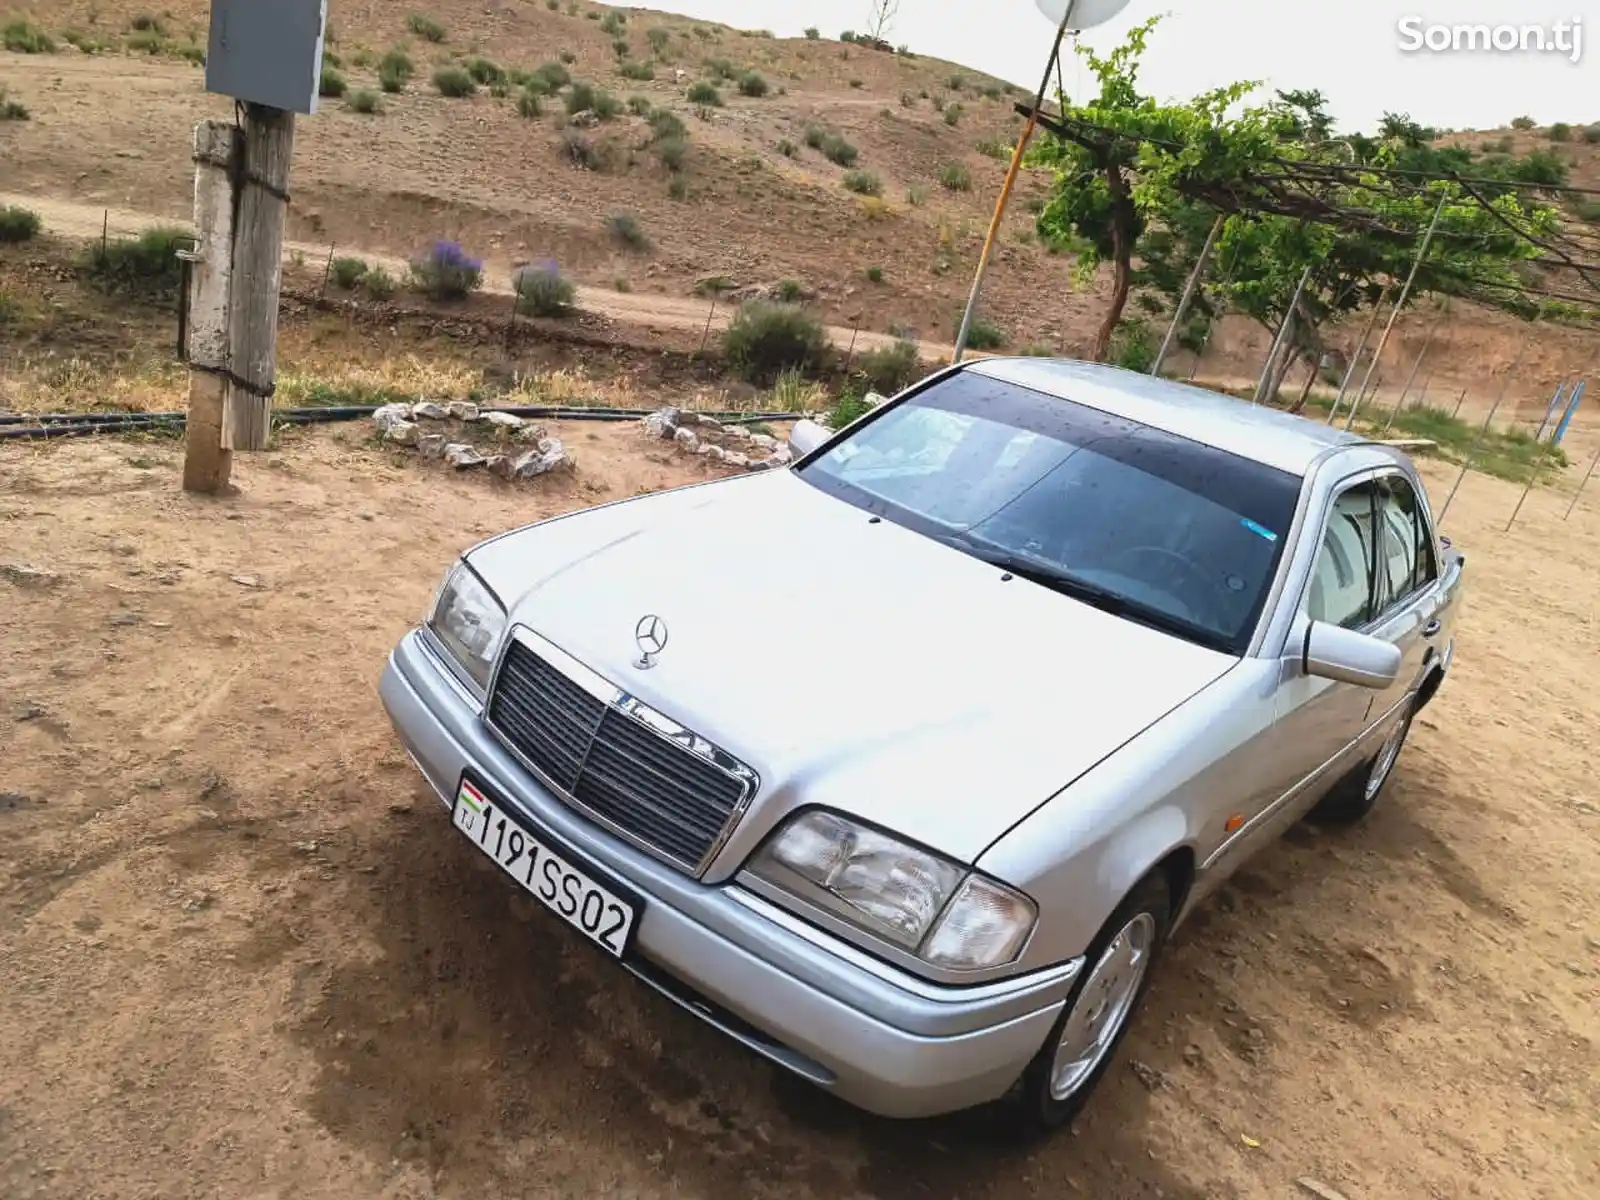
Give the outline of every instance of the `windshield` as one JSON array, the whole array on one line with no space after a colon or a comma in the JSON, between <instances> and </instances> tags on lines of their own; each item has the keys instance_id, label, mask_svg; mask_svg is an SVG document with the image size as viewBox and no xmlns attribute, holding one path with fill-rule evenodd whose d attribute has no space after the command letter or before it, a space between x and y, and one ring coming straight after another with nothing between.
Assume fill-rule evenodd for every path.
<instances>
[{"instance_id":1,"label":"windshield","mask_svg":"<svg viewBox=\"0 0 1600 1200\"><path fill-rule=\"evenodd\" d=\"M964 370L947 377L872 420L798 473L829 494L1075 598L1229 653L1243 654L1262 608L1300 495L1299 477L1097 410Z\"/></svg>"}]
</instances>

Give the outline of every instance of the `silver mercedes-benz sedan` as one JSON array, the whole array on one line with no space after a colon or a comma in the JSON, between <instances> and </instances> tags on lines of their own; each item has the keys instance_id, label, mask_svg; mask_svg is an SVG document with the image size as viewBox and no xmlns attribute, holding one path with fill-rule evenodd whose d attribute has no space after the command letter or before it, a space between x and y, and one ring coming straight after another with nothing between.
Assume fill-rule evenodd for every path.
<instances>
[{"instance_id":1,"label":"silver mercedes-benz sedan","mask_svg":"<svg viewBox=\"0 0 1600 1200\"><path fill-rule=\"evenodd\" d=\"M1451 669L1464 559L1436 530L1421 480L1401 453L1318 424L1193 388L1072 361L989 359L941 372L836 433L802 422L792 468L690 486L559 517L479 544L449 571L430 616L394 650L380 692L400 736L462 835L606 956L757 1053L873 1112L917 1117L1007 1098L1038 1128L1062 1123L1082 1105L1136 1012L1168 935L1228 874L1315 806L1322 821L1356 820L1379 802L1416 716Z\"/></svg>"}]
</instances>

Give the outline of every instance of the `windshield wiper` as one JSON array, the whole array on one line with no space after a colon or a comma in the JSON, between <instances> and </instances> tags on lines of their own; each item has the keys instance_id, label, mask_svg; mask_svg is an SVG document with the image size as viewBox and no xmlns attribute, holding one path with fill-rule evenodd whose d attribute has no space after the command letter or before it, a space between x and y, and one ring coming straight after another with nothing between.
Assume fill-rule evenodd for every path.
<instances>
[{"instance_id":1,"label":"windshield wiper","mask_svg":"<svg viewBox=\"0 0 1600 1200\"><path fill-rule=\"evenodd\" d=\"M1119 594L1025 556L978 543L969 538L953 537L941 540L1005 572L1089 605L1108 614L1133 621L1187 640L1214 647L1218 634L1131 600Z\"/></svg>"}]
</instances>

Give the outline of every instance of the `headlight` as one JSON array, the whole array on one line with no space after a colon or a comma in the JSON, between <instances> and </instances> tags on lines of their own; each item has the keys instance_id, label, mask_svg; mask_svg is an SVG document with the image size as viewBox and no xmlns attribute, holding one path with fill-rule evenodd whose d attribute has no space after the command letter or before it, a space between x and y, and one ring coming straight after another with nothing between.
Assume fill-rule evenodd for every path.
<instances>
[{"instance_id":1,"label":"headlight","mask_svg":"<svg viewBox=\"0 0 1600 1200\"><path fill-rule=\"evenodd\" d=\"M496 597L464 563L458 563L446 579L438 594L428 625L469 677L476 682L480 691L486 690L493 665L507 622L505 610Z\"/></svg>"},{"instance_id":2,"label":"headlight","mask_svg":"<svg viewBox=\"0 0 1600 1200\"><path fill-rule=\"evenodd\" d=\"M1003 965L1015 959L1036 922L1036 908L1026 896L948 860L831 813L812 810L793 819L757 854L750 870L767 881L811 901L933 964L956 970L974 970Z\"/></svg>"}]
</instances>

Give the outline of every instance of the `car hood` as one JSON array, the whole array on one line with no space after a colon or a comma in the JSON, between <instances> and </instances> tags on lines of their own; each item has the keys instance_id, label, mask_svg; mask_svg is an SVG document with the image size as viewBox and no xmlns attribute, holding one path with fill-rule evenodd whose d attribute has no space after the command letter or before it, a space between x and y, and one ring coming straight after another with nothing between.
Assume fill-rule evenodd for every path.
<instances>
[{"instance_id":1,"label":"car hood","mask_svg":"<svg viewBox=\"0 0 1600 1200\"><path fill-rule=\"evenodd\" d=\"M786 813L815 804L847 812L972 864L997 837L1067 784L1228 670L1238 660L1111 615L1018 578L824 494L788 471L686 488L579 513L495 539L469 553L471 564L509 607L513 623L531 628L619 686L747 762L762 778L756 800L709 876L725 875ZM669 640L652 670L639 670L634 631L644 615L660 616Z\"/></svg>"}]
</instances>

